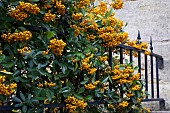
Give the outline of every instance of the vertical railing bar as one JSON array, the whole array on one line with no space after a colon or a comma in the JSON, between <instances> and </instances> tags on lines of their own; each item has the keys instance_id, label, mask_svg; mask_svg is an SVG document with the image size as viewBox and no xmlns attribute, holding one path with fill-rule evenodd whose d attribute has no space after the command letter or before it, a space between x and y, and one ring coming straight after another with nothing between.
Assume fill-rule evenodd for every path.
<instances>
[{"instance_id":1,"label":"vertical railing bar","mask_svg":"<svg viewBox=\"0 0 170 113\"><path fill-rule=\"evenodd\" d=\"M63 80L64 78L64 84L61 86L64 87L66 86L66 78L64 76ZM63 95L61 98L61 103L65 103L64 102L65 99ZM60 112L60 113L64 113L63 108L64 107L61 107Z\"/></svg>"},{"instance_id":2,"label":"vertical railing bar","mask_svg":"<svg viewBox=\"0 0 170 113\"><path fill-rule=\"evenodd\" d=\"M148 66L147 59L147 55L145 55L145 83L146 81L145 86L147 88L145 88L148 93ZM148 96L145 97L148 98Z\"/></svg>"},{"instance_id":3,"label":"vertical railing bar","mask_svg":"<svg viewBox=\"0 0 170 113\"><path fill-rule=\"evenodd\" d=\"M109 66L112 68L110 69L114 68L112 66L112 56L113 58L112 52L112 48L109 48L109 57L108 62L109 60ZM112 89L112 84L109 80L109 88L111 92Z\"/></svg>"},{"instance_id":4,"label":"vertical railing bar","mask_svg":"<svg viewBox=\"0 0 170 113\"><path fill-rule=\"evenodd\" d=\"M76 81L75 87L76 86L74 90L76 91L79 87L83 87L82 83L81 85L80 82L84 80L84 76L82 72L79 72L81 73L77 76Z\"/></svg>"},{"instance_id":5,"label":"vertical railing bar","mask_svg":"<svg viewBox=\"0 0 170 113\"><path fill-rule=\"evenodd\" d=\"M16 97L19 98L20 98L20 94L21 82L19 82L21 81L17 82L17 86ZM20 77L22 74L21 73L21 69L20 72Z\"/></svg>"},{"instance_id":6,"label":"vertical railing bar","mask_svg":"<svg viewBox=\"0 0 170 113\"><path fill-rule=\"evenodd\" d=\"M159 79L158 66L158 60L159 60L156 56L156 78L157 90L157 98L159 98Z\"/></svg>"},{"instance_id":7,"label":"vertical railing bar","mask_svg":"<svg viewBox=\"0 0 170 113\"><path fill-rule=\"evenodd\" d=\"M130 50L130 62L134 61L133 60L133 52L131 48Z\"/></svg>"},{"instance_id":8,"label":"vertical railing bar","mask_svg":"<svg viewBox=\"0 0 170 113\"><path fill-rule=\"evenodd\" d=\"M95 79L98 80L99 80L99 66L97 64L96 68L97 68Z\"/></svg>"},{"instance_id":9,"label":"vertical railing bar","mask_svg":"<svg viewBox=\"0 0 170 113\"><path fill-rule=\"evenodd\" d=\"M95 77L96 80L99 80L99 67L100 66L96 65L96 69L97 69ZM98 100L98 97L95 97L94 100ZM98 84L97 86L99 86ZM84 79L84 78L83 77L83 79ZM110 83L109 84L110 86Z\"/></svg>"},{"instance_id":10,"label":"vertical railing bar","mask_svg":"<svg viewBox=\"0 0 170 113\"><path fill-rule=\"evenodd\" d=\"M124 48L120 47L120 64L123 64L123 49Z\"/></svg>"},{"instance_id":11,"label":"vertical railing bar","mask_svg":"<svg viewBox=\"0 0 170 113\"><path fill-rule=\"evenodd\" d=\"M77 76L75 85L76 87L74 90L76 91L78 89L81 78L81 75L80 75L78 76Z\"/></svg>"},{"instance_id":12,"label":"vertical railing bar","mask_svg":"<svg viewBox=\"0 0 170 113\"><path fill-rule=\"evenodd\" d=\"M141 77L141 51L138 51L138 64L139 70L138 68L138 73L140 73L140 79Z\"/></svg>"},{"instance_id":13,"label":"vertical railing bar","mask_svg":"<svg viewBox=\"0 0 170 113\"><path fill-rule=\"evenodd\" d=\"M141 52L142 51L138 50L138 64L139 70L138 68L138 73L140 73L140 79L141 77ZM137 43L138 44L142 43L141 42L141 39L140 32L138 29Z\"/></svg>"},{"instance_id":14,"label":"vertical railing bar","mask_svg":"<svg viewBox=\"0 0 170 113\"><path fill-rule=\"evenodd\" d=\"M131 64L133 60L133 51L134 50L130 49L129 50L130 60L129 58L130 62ZM133 102L131 96L130 98L130 102Z\"/></svg>"},{"instance_id":15,"label":"vertical railing bar","mask_svg":"<svg viewBox=\"0 0 170 113\"><path fill-rule=\"evenodd\" d=\"M152 55L150 56L151 62L151 97L154 98L154 82L153 69L153 56Z\"/></svg>"},{"instance_id":16,"label":"vertical railing bar","mask_svg":"<svg viewBox=\"0 0 170 113\"><path fill-rule=\"evenodd\" d=\"M112 69L112 48L109 48L109 60L108 58L109 62L109 65Z\"/></svg>"},{"instance_id":17,"label":"vertical railing bar","mask_svg":"<svg viewBox=\"0 0 170 113\"><path fill-rule=\"evenodd\" d=\"M123 49L124 48L120 47L120 64L123 64ZM120 92L121 94L122 99L123 97L123 93L124 92ZM121 85L121 90L123 91L123 89Z\"/></svg>"},{"instance_id":18,"label":"vertical railing bar","mask_svg":"<svg viewBox=\"0 0 170 113\"><path fill-rule=\"evenodd\" d=\"M80 72L79 76L77 80L78 83L77 87L83 87L83 85L79 83L84 80L84 77L83 72Z\"/></svg>"},{"instance_id":19,"label":"vertical railing bar","mask_svg":"<svg viewBox=\"0 0 170 113\"><path fill-rule=\"evenodd\" d=\"M16 97L20 99L20 94L21 88L20 90L21 86L21 82L19 82L21 81L17 82L17 88L16 93ZM20 71L20 77L21 75L21 69ZM14 103L15 103L15 102L14 101Z\"/></svg>"},{"instance_id":20,"label":"vertical railing bar","mask_svg":"<svg viewBox=\"0 0 170 113\"><path fill-rule=\"evenodd\" d=\"M17 88L16 95L17 98L20 98L20 87L21 83L20 80L17 84Z\"/></svg>"},{"instance_id":21,"label":"vertical railing bar","mask_svg":"<svg viewBox=\"0 0 170 113\"><path fill-rule=\"evenodd\" d=\"M151 67L151 97L154 98L154 81L153 68L153 55L150 55ZM152 39L152 37L150 37L150 46L151 54L153 52Z\"/></svg>"}]
</instances>

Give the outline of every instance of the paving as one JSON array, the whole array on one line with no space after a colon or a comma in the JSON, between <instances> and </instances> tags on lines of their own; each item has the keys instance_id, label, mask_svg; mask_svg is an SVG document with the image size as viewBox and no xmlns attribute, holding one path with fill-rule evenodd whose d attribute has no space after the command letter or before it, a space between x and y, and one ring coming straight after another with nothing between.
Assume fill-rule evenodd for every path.
<instances>
[{"instance_id":1,"label":"paving","mask_svg":"<svg viewBox=\"0 0 170 113\"><path fill-rule=\"evenodd\" d=\"M170 113L170 111L151 111L151 113Z\"/></svg>"}]
</instances>

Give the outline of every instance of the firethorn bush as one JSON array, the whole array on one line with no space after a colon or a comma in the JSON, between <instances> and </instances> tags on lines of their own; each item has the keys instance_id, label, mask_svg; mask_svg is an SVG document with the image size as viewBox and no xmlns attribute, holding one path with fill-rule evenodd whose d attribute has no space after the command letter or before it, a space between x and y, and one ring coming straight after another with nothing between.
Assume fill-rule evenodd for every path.
<instances>
[{"instance_id":1,"label":"firethorn bush","mask_svg":"<svg viewBox=\"0 0 170 113\"><path fill-rule=\"evenodd\" d=\"M114 49L120 44L124 44L147 51L147 43L142 43L138 44L132 41L128 38L128 33L123 30L125 24L119 19L115 17L115 10L120 10L123 6L123 2L120 0L113 0L110 2L106 2L103 0L94 1L96 0L0 0L0 84L0 102L1 106L11 105L16 112L32 113L47 112L53 113L62 111L65 112L99 113L103 112L124 113L147 113L150 111L141 106L141 100L146 97L146 93L144 90L144 81L140 79L140 73L137 73L137 67L130 63L120 64L120 62L114 63L111 67L108 62L108 53L109 49L112 49L114 54L120 54L117 52L114 53ZM59 104L64 102L63 106L56 106L49 108L44 105L51 104ZM96 101L99 104L91 104Z\"/></svg>"}]
</instances>

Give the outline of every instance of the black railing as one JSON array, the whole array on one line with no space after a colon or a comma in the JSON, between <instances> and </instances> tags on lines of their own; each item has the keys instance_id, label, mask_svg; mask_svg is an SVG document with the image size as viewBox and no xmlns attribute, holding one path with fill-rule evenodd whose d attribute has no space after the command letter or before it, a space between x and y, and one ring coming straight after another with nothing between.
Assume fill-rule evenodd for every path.
<instances>
[{"instance_id":1,"label":"black railing","mask_svg":"<svg viewBox=\"0 0 170 113\"><path fill-rule=\"evenodd\" d=\"M137 59L136 63L137 63L139 68L138 71L141 75L142 79L146 80L145 81L145 89L150 95L146 97L147 98L143 100L143 102L150 101L159 101L160 110L164 110L165 108L165 100L162 98L160 98L159 81L159 69L163 69L164 67L163 57L157 54L153 53L152 38L150 38L150 51L151 51L150 55L146 55L143 50L141 50L128 46L120 44L118 47L119 48L120 56L120 61L121 65L123 63L123 59L125 59L123 55L123 50L128 50L129 52L129 60L130 62L133 61L134 57L133 56L133 51L137 52ZM139 34L138 32L137 43L140 43L140 38L141 40L140 33ZM142 66L142 62L143 62L144 68L140 67ZM142 69L144 69L144 71L142 74ZM143 77L142 75L143 73L144 75ZM111 54L113 53L108 53ZM143 54L143 58L142 56ZM150 60L149 58L150 56ZM149 60L149 64L148 62ZM111 63L110 65L112 65ZM150 84L150 88L149 86ZM151 73L148 73L149 72Z\"/></svg>"},{"instance_id":2,"label":"black railing","mask_svg":"<svg viewBox=\"0 0 170 113\"><path fill-rule=\"evenodd\" d=\"M144 54L144 51L140 50L138 50L135 48L123 45L119 45L118 47L120 48L120 62L123 63L122 57L123 59L123 57L121 53L122 51L122 49L129 50L130 57L129 60L130 62L133 61L133 57L132 53L133 51L137 51L138 53L137 63L139 68L138 71L140 73L145 75L142 79L146 80L145 81L145 89L150 95L151 96L147 96L146 99L143 100L144 102L149 101L159 101L160 108L161 110L165 109L165 100L162 98L160 98L159 81L159 69L163 69L163 60L162 56L155 54L151 51L151 54L149 56ZM142 68L141 65L142 61L144 64L144 71L143 73L141 72ZM143 61L141 56L143 53L144 59ZM150 57L150 65L148 62L149 58L147 57ZM149 85L149 78L150 80L150 88ZM156 82L154 84L154 80L155 78ZM150 72L150 73L147 72L151 71ZM155 58L155 62L154 60ZM140 76L142 77L142 75Z\"/></svg>"},{"instance_id":3,"label":"black railing","mask_svg":"<svg viewBox=\"0 0 170 113\"><path fill-rule=\"evenodd\" d=\"M146 97L147 98L143 100L143 102L152 101L159 101L160 109L160 110L164 110L165 108L165 100L162 98L160 98L159 81L159 69L163 69L164 66L163 61L163 57L154 53L153 54L152 39L151 37L150 42L150 51L151 51L150 55L148 55L144 54L144 50L140 50L130 46L128 46L121 44L117 46L117 50L119 54L120 64L123 64L125 60L125 56L126 57L128 56L124 54L124 50L128 50L129 52L128 61L131 62L136 59L138 60L134 62L137 63L137 64L139 68L138 71L141 75L141 78L145 80L145 89L150 95ZM56 104L58 103L55 104L44 104L44 108L49 108L60 107L61 109L61 113L63 112L62 106L63 107L66 105L63 103ZM109 57L108 61L110 66L112 67L113 63L113 48L109 48ZM9 111L13 109L13 106L0 106L0 110L1 112L5 111ZM88 105L94 105L105 104L102 102L95 101L93 102L88 102ZM141 37L140 38L140 34L138 31L137 43L140 43ZM18 87L18 89L15 96L19 97L20 95L20 91ZM96 76L96 80L100 79L99 78L99 72L97 69ZM112 90L112 85L109 80L109 89ZM78 81L79 83L83 80L84 80L82 75L81 77ZM133 56L133 52L135 52L137 53L137 57L135 57ZM64 102L64 97L62 97L60 102ZM144 71L143 73L142 70L144 66ZM63 88L65 85L64 83ZM153 81L156 80L156 82ZM65 78L64 81L66 80ZM150 83L149 81L150 79ZM18 85L19 86L19 82ZM150 88L149 86L150 84Z\"/></svg>"}]
</instances>

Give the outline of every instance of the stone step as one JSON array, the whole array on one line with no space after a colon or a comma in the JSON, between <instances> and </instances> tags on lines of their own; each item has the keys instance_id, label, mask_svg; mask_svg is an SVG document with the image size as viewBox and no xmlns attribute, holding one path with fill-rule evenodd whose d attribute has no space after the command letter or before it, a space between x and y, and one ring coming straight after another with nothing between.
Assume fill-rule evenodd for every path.
<instances>
[{"instance_id":1,"label":"stone step","mask_svg":"<svg viewBox=\"0 0 170 113\"><path fill-rule=\"evenodd\" d=\"M170 113L170 111L151 111L151 113Z\"/></svg>"}]
</instances>

